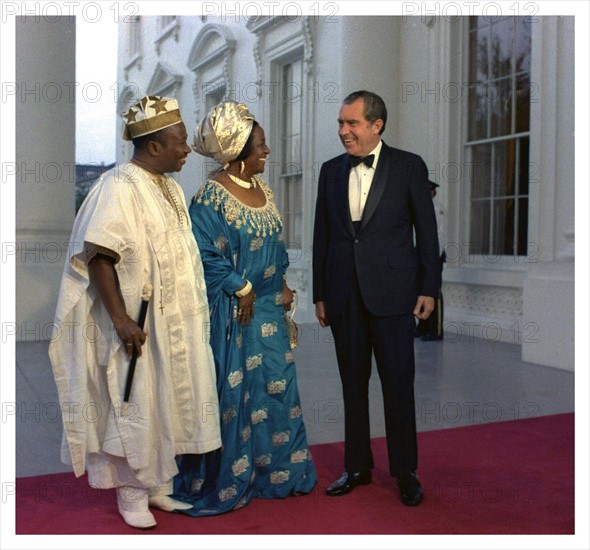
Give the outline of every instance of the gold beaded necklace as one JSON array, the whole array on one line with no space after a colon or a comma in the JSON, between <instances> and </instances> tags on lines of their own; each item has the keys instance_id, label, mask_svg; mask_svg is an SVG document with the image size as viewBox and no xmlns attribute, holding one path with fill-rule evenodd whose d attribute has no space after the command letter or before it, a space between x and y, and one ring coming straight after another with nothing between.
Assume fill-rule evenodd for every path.
<instances>
[{"instance_id":1,"label":"gold beaded necklace","mask_svg":"<svg viewBox=\"0 0 590 550\"><path fill-rule=\"evenodd\" d=\"M179 204L175 195L170 188L168 184L168 178L165 176L157 176L153 179L158 185L164 196L176 211L177 215L180 225L183 225L185 221L185 214Z\"/></svg>"},{"instance_id":2,"label":"gold beaded necklace","mask_svg":"<svg viewBox=\"0 0 590 550\"><path fill-rule=\"evenodd\" d=\"M178 203L176 196L169 187L168 183L168 179L165 175L155 174L142 166L133 158L131 162L149 175L153 182L157 184L160 190L166 199L176 212L180 225L184 224L186 217L185 213Z\"/></svg>"}]
</instances>

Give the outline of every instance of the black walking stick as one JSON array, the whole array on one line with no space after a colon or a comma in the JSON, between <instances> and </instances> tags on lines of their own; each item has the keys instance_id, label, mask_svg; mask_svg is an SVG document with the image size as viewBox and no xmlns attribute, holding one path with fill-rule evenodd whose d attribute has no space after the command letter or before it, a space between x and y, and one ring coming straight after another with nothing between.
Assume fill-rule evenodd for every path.
<instances>
[{"instance_id":1,"label":"black walking stick","mask_svg":"<svg viewBox=\"0 0 590 550\"><path fill-rule=\"evenodd\" d=\"M139 318L137 323L142 331L144 327L149 301L152 293L152 286L148 283L146 283L143 288L142 293L142 300L140 308ZM132 385L137 358L137 350L134 346L132 353L132 356L129 365L124 395L124 402L128 402Z\"/></svg>"}]
</instances>

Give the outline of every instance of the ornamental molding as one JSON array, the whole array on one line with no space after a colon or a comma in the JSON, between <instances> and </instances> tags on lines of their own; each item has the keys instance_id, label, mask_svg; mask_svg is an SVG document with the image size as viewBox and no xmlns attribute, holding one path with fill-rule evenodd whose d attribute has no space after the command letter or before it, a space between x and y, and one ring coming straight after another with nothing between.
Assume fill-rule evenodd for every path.
<instances>
[{"instance_id":1,"label":"ornamental molding","mask_svg":"<svg viewBox=\"0 0 590 550\"><path fill-rule=\"evenodd\" d=\"M204 26L196 37L189 54L187 65L195 75L194 82L192 88L195 99L195 110L196 120L201 120L202 93L201 92L203 75L205 71L213 67L219 67L222 76L221 80L226 90L231 88L230 81L233 67L232 62L237 42L231 29L224 25L209 23Z\"/></svg>"},{"instance_id":2,"label":"ornamental molding","mask_svg":"<svg viewBox=\"0 0 590 550\"><path fill-rule=\"evenodd\" d=\"M176 96L183 79L182 75L165 62L159 61L147 87L150 95L167 95Z\"/></svg>"},{"instance_id":3,"label":"ornamental molding","mask_svg":"<svg viewBox=\"0 0 590 550\"><path fill-rule=\"evenodd\" d=\"M290 18L282 17L250 17L245 27L256 36L253 54L256 66L258 97L261 97L264 67L263 62L263 55L268 54L272 50L274 54L279 50L287 51L303 46L303 52L304 72L310 77L313 73L313 41L310 17L301 18L300 25L296 25ZM268 36L270 31L286 25L292 25L290 33L283 33L280 40L271 44Z\"/></svg>"},{"instance_id":4,"label":"ornamental molding","mask_svg":"<svg viewBox=\"0 0 590 550\"><path fill-rule=\"evenodd\" d=\"M501 287L494 287L478 285L470 285L451 283L444 283L443 294L446 307L485 316L487 314L499 315L509 317L520 317L523 313L523 296L521 288Z\"/></svg>"},{"instance_id":5,"label":"ornamental molding","mask_svg":"<svg viewBox=\"0 0 590 550\"><path fill-rule=\"evenodd\" d=\"M226 58L235 52L236 45L236 40L231 29L223 25L209 23L204 26L197 36L191 48L188 60L187 65L191 71L196 72L206 67L218 62L221 58Z\"/></svg>"}]
</instances>

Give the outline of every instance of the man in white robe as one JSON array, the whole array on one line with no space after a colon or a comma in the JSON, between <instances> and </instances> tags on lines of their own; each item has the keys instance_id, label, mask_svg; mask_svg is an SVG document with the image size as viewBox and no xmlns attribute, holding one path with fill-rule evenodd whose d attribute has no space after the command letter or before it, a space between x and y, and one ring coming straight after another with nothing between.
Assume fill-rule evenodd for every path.
<instances>
[{"instance_id":1,"label":"man in white robe","mask_svg":"<svg viewBox=\"0 0 590 550\"><path fill-rule=\"evenodd\" d=\"M49 350L64 420L62 460L72 466L77 477L87 471L90 485L96 488L117 488L118 509L126 522L133 527L148 528L157 525L148 505L169 511L188 506L170 498L177 454L203 454L221 447L215 368L208 335L208 304L201 261L181 187L164 173L180 171L191 149L186 142L187 134L176 100L148 95L123 114L126 121L125 138L134 141L134 159L107 172L92 189L75 219L56 312L54 333ZM128 402L123 402L131 355L135 350L137 361ZM142 300L149 300L143 329L137 323Z\"/></svg>"}]
</instances>

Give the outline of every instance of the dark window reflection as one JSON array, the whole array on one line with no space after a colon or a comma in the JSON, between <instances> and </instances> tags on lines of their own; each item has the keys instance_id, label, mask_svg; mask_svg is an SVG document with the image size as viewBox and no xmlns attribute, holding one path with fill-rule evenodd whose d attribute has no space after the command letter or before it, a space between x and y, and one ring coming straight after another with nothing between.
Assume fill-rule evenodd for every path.
<instances>
[{"instance_id":1,"label":"dark window reflection","mask_svg":"<svg viewBox=\"0 0 590 550\"><path fill-rule=\"evenodd\" d=\"M470 191L470 251L475 254L527 255L528 199L530 166L529 161L530 97L531 19L524 17L471 17L469 23L469 63L467 145L467 156L470 167L466 181Z\"/></svg>"}]
</instances>

